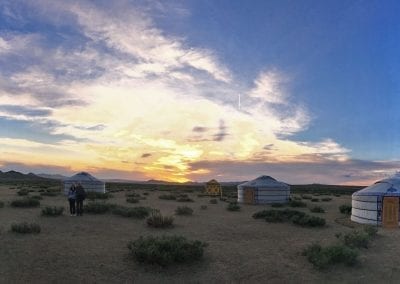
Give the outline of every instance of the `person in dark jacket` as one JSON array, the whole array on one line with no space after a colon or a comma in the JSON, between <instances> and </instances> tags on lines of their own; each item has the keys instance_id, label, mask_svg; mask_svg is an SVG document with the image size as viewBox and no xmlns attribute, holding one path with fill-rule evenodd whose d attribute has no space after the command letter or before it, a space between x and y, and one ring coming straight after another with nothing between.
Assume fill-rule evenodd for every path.
<instances>
[{"instance_id":1,"label":"person in dark jacket","mask_svg":"<svg viewBox=\"0 0 400 284\"><path fill-rule=\"evenodd\" d=\"M68 192L68 197L70 212L70 216L75 216L76 212L76 206L75 208L76 198L76 188L75 184L72 184Z\"/></svg>"},{"instance_id":2,"label":"person in dark jacket","mask_svg":"<svg viewBox=\"0 0 400 284\"><path fill-rule=\"evenodd\" d=\"M77 216L82 216L83 212L83 201L84 201L86 197L86 193L81 183L78 183L77 187L76 188L76 196L77 212Z\"/></svg>"}]
</instances>

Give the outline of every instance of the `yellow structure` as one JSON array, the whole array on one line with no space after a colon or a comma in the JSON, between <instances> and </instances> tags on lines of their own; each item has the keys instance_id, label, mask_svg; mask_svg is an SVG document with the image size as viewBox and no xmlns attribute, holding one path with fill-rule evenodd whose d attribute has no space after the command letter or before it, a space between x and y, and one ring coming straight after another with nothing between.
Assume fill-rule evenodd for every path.
<instances>
[{"instance_id":1,"label":"yellow structure","mask_svg":"<svg viewBox=\"0 0 400 284\"><path fill-rule=\"evenodd\" d=\"M222 189L220 184L214 179L213 179L206 183L205 189L205 193L208 195L212 195L215 196L222 195Z\"/></svg>"}]
</instances>

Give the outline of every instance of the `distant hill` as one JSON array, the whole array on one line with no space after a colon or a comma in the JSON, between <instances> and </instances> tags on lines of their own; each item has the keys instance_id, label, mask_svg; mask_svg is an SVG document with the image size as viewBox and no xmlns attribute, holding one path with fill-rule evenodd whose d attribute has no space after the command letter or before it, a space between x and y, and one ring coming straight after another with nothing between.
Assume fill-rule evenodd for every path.
<instances>
[{"instance_id":1,"label":"distant hill","mask_svg":"<svg viewBox=\"0 0 400 284\"><path fill-rule=\"evenodd\" d=\"M45 181L49 179L45 178L39 176L32 173L25 174L15 171L11 170L13 171L4 172L0 171L0 182L3 181Z\"/></svg>"},{"instance_id":2,"label":"distant hill","mask_svg":"<svg viewBox=\"0 0 400 284\"><path fill-rule=\"evenodd\" d=\"M42 174L37 174L37 176L48 179L52 179L61 180L65 179L68 177L58 174L50 174L40 173Z\"/></svg>"}]
</instances>

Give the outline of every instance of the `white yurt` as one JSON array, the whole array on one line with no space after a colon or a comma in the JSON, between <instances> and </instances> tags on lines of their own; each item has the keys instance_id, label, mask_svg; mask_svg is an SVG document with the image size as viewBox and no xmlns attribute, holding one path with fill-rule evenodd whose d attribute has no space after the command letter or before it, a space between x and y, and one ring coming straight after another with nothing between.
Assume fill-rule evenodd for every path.
<instances>
[{"instance_id":1,"label":"white yurt","mask_svg":"<svg viewBox=\"0 0 400 284\"><path fill-rule=\"evenodd\" d=\"M397 227L399 223L399 208L400 186L400 175L399 173L389 178L379 181L374 184L352 194L352 211L351 220L358 223L379 225L383 225L387 227Z\"/></svg>"},{"instance_id":2,"label":"white yurt","mask_svg":"<svg viewBox=\"0 0 400 284\"><path fill-rule=\"evenodd\" d=\"M88 173L86 172L81 172L63 180L64 193L67 194L72 184L76 184L80 183L81 184L85 191L90 192L90 191L95 192L105 193L105 182L102 181L94 177Z\"/></svg>"},{"instance_id":3,"label":"white yurt","mask_svg":"<svg viewBox=\"0 0 400 284\"><path fill-rule=\"evenodd\" d=\"M280 182L269 176L263 175L251 181L246 182L242 184L238 185L238 203L255 204L280 203L285 203L289 201L290 193L290 187L287 183Z\"/></svg>"}]
</instances>

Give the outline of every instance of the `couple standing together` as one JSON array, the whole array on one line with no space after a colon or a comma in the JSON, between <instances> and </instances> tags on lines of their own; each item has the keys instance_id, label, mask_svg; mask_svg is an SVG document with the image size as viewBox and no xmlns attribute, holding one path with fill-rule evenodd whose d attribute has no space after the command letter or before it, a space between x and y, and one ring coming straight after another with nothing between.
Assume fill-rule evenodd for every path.
<instances>
[{"instance_id":1,"label":"couple standing together","mask_svg":"<svg viewBox=\"0 0 400 284\"><path fill-rule=\"evenodd\" d=\"M68 198L70 209L70 215L73 216L82 216L83 212L83 201L84 201L86 197L86 193L83 187L80 182L77 184L73 183L70 188L68 194Z\"/></svg>"}]
</instances>

